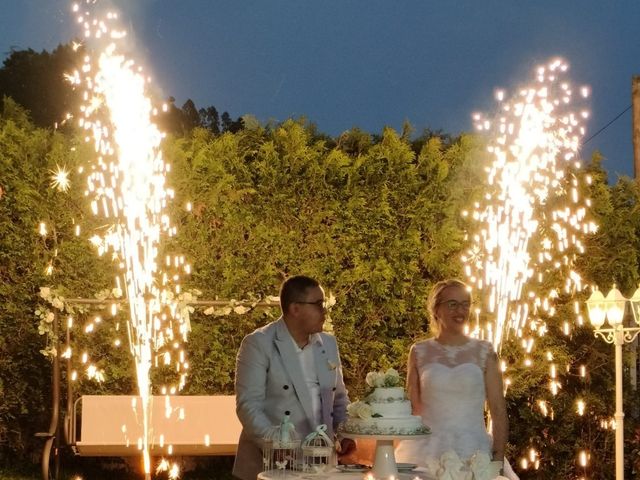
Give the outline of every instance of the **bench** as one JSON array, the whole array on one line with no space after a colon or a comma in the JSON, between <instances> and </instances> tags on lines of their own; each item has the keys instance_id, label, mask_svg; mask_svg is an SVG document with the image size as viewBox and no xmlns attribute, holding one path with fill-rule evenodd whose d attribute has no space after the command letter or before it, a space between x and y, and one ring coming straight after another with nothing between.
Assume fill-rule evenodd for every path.
<instances>
[{"instance_id":1,"label":"bench","mask_svg":"<svg viewBox=\"0 0 640 480\"><path fill-rule=\"evenodd\" d=\"M235 395L213 396L152 396L150 423L150 452L152 456L167 455L188 456L235 455L240 434L242 428L235 412ZM139 443L143 437L143 425L141 400L138 396L84 395L75 402L70 439L77 454L84 456L127 456L140 455Z\"/></svg>"}]
</instances>

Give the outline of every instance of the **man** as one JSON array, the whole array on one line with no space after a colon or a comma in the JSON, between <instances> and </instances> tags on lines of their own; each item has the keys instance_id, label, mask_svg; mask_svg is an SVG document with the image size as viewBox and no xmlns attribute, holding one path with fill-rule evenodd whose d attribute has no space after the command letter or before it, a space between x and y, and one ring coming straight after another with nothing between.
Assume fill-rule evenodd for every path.
<instances>
[{"instance_id":1,"label":"man","mask_svg":"<svg viewBox=\"0 0 640 480\"><path fill-rule=\"evenodd\" d=\"M243 480L255 480L259 472L263 470L262 451L262 440L272 427L279 425L285 416L289 417L298 435L302 439L320 424L327 424L327 434L333 436L337 425L346 418L346 407L349 401L343 378L337 343L333 336L322 332L326 312L324 292L316 280L305 276L294 276L286 280L281 287L280 300L282 315L278 320L258 329L244 338L237 355L235 387L236 395L236 411L243 426L233 471L233 475ZM343 438L340 449L344 454L355 447L354 441Z\"/></svg>"}]
</instances>

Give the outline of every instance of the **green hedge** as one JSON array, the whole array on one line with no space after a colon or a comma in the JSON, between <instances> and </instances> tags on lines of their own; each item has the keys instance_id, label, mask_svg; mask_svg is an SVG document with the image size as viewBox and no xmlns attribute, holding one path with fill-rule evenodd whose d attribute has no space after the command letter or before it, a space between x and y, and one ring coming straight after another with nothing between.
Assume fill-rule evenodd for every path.
<instances>
[{"instance_id":1,"label":"green hedge","mask_svg":"<svg viewBox=\"0 0 640 480\"><path fill-rule=\"evenodd\" d=\"M439 279L461 275L460 253L467 247L465 233L468 227L460 213L482 194L484 147L478 139L464 135L454 140L428 135L411 143L407 133L386 129L376 139L355 128L334 142L303 121L290 120L270 127L253 126L239 132L217 135L196 128L188 137L165 139L164 156L172 165L169 181L177 193L170 214L179 234L164 248L183 253L194 267L184 287L200 289L203 299L255 299L277 294L280 283L289 275L301 273L317 277L338 300L330 315L341 349L347 383L353 397L361 396L367 371L392 366L404 371L409 344L427 334L425 299L430 286ZM92 152L70 132L58 133L34 128L21 108L6 99L0 123L0 278L0 459L34 458L40 445L31 435L47 426L50 364L40 352L47 342L38 332L39 287L49 285L66 297L86 297L112 286L113 267L107 258L98 258L87 240L102 222L90 215L83 195L84 183L76 168L87 162ZM535 369L523 369L516 340L506 343L503 352L515 382L508 396L513 435L510 454L517 461L532 443L546 445L540 472L523 473L522 478L563 478L574 473L577 450L593 442L591 476L609 479L612 434L597 429L598 418L611 413L612 358L603 342L594 342L588 329L577 329L568 339L559 333L560 324L572 315L559 298L557 317L547 319L552 334L541 340ZM638 188L625 179L610 187L596 157L588 170L595 179L590 189L594 215L604 228L587 242L588 251L578 265L584 277L602 284L616 277L627 293L638 278ZM198 310L192 316L193 331L188 347L191 368L186 394L232 393L236 351L244 335L278 316L278 309L257 309L243 315L209 316ZM90 339L78 332L90 312L77 310L74 334L76 356L87 348L98 365L105 369L106 381L98 385L85 379L76 383L81 393L133 393L135 389L126 348L112 349L113 326L106 325ZM552 351L559 366L568 369L559 396L549 397L545 349ZM50 177L57 164L71 170L72 189L66 193L50 188ZM590 401L590 418L576 417L573 401L578 394ZM538 399L546 399L556 412L556 421L541 416L535 404ZM581 361L591 364L589 383L571 376ZM46 221L50 232L44 239L38 234L39 222ZM53 261L53 275L45 276L43 268ZM73 234L75 223L83 226L80 237Z\"/></svg>"}]
</instances>

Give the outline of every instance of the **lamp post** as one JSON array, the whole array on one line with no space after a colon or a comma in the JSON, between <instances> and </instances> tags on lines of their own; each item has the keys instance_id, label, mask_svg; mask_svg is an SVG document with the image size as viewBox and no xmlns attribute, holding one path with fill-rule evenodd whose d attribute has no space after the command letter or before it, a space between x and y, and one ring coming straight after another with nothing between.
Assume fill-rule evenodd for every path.
<instances>
[{"instance_id":1,"label":"lamp post","mask_svg":"<svg viewBox=\"0 0 640 480\"><path fill-rule=\"evenodd\" d=\"M623 425L624 421L622 379L622 346L626 343L632 342L640 332L640 286L630 299L626 299L614 285L605 298L596 287L587 302L589 317L591 323L595 329L594 333L597 338L599 336L608 343L613 343L615 347L615 393L616 397L615 412L615 450L616 480L624 480L624 434ZM624 327L624 316L627 300L630 304L636 326ZM607 321L609 326L604 327Z\"/></svg>"}]
</instances>

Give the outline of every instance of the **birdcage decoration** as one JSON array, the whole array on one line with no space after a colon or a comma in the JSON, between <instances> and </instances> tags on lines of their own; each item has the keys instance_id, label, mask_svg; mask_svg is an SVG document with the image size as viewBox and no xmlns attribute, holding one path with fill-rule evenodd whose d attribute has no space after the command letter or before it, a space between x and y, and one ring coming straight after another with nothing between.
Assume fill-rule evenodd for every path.
<instances>
[{"instance_id":1,"label":"birdcage decoration","mask_svg":"<svg viewBox=\"0 0 640 480\"><path fill-rule=\"evenodd\" d=\"M323 424L317 427L316 430L307 435L301 444L302 460L303 470L308 473L322 473L335 466L335 452L334 443L326 432L327 426Z\"/></svg>"},{"instance_id":2,"label":"birdcage decoration","mask_svg":"<svg viewBox=\"0 0 640 480\"><path fill-rule=\"evenodd\" d=\"M288 471L300 471L300 439L293 424L289 419L289 415L285 415L280 425L271 428L263 440L263 465L265 471L279 471L284 478Z\"/></svg>"}]
</instances>

